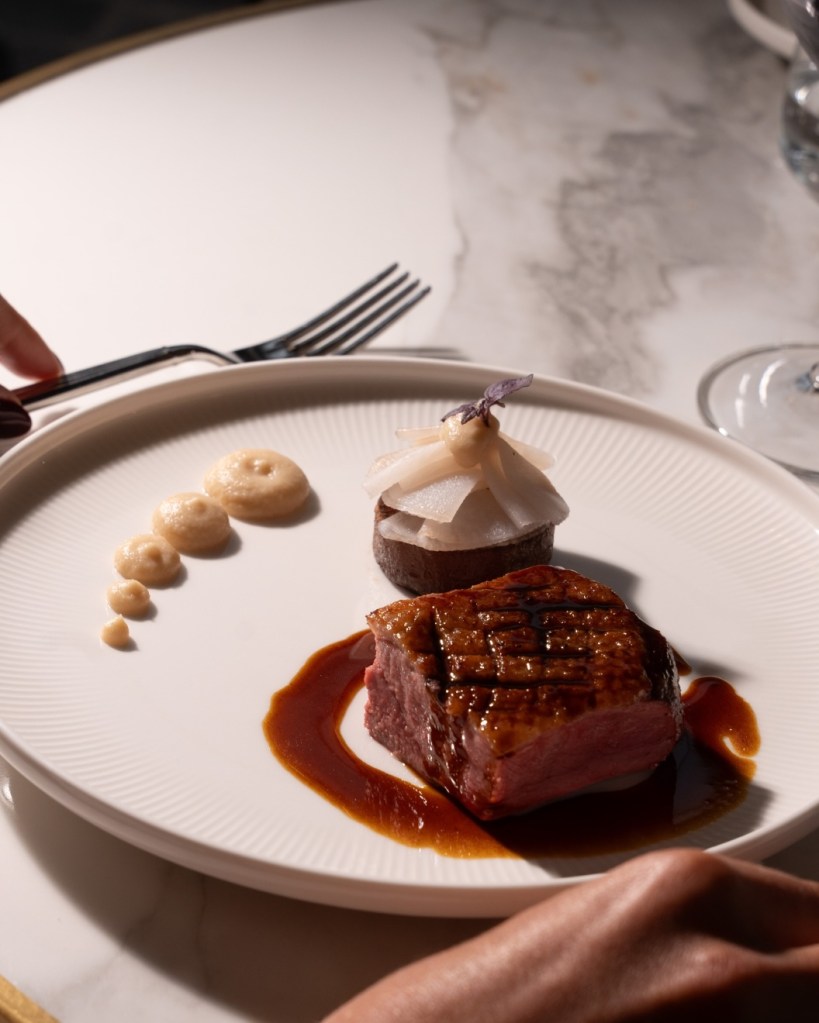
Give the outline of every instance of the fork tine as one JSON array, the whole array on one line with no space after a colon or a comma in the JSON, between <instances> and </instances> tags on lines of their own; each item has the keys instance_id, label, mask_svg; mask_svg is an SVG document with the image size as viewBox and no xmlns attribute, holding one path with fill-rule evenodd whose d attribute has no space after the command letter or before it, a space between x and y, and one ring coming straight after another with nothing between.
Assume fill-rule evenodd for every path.
<instances>
[{"instance_id":1,"label":"fork tine","mask_svg":"<svg viewBox=\"0 0 819 1023\"><path fill-rule=\"evenodd\" d=\"M395 271L398 267L398 263L393 263L385 269L344 297L324 311L300 326L289 331L272 340L279 341L294 341L323 323L350 305L360 297L369 291Z\"/></svg>"},{"instance_id":2,"label":"fork tine","mask_svg":"<svg viewBox=\"0 0 819 1023\"><path fill-rule=\"evenodd\" d=\"M303 324L267 341L248 346L231 353L240 361L255 361L298 354L303 345L321 340L339 327L350 322L357 316L396 288L408 278L409 273L403 273L374 294L317 334L312 334L316 329L346 310L360 298L370 292L398 269L399 263L393 263L335 303ZM312 341L308 342L306 335L312 335Z\"/></svg>"},{"instance_id":3,"label":"fork tine","mask_svg":"<svg viewBox=\"0 0 819 1023\"><path fill-rule=\"evenodd\" d=\"M317 349L310 350L304 354L318 356L333 353L340 355L347 355L362 347L409 311L431 291L431 286L426 286L418 292L419 283L417 279L392 298L337 337ZM407 295L411 295L408 301L398 305ZM374 324L362 334L358 333L369 325Z\"/></svg>"},{"instance_id":4,"label":"fork tine","mask_svg":"<svg viewBox=\"0 0 819 1023\"><path fill-rule=\"evenodd\" d=\"M406 281L408 274L403 274L400 278L342 317L313 335L302 339L288 350L287 355L326 355L337 351L371 325L376 325L368 334L367 339L373 337L386 327L389 323L378 324L377 321L416 290L420 282L416 280L397 291L394 289ZM350 351L364 343L362 338L358 343L351 346ZM393 322L399 315L393 315L389 322Z\"/></svg>"},{"instance_id":5,"label":"fork tine","mask_svg":"<svg viewBox=\"0 0 819 1023\"><path fill-rule=\"evenodd\" d=\"M317 347L323 340L333 337L339 329L346 326L354 321L405 282L410 275L405 272L339 318L330 323L319 331L306 337L302 336L296 343L288 345L286 355L310 354L315 348L315 354L319 353ZM331 342L323 348L325 354L337 346ZM399 300L401 292L384 306Z\"/></svg>"}]
</instances>

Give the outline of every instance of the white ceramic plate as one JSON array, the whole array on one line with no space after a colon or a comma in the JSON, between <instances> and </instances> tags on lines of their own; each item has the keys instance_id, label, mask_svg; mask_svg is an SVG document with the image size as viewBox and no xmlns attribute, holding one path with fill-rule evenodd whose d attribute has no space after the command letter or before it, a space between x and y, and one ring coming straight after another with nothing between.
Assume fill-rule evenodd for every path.
<instances>
[{"instance_id":1,"label":"white ceramic plate","mask_svg":"<svg viewBox=\"0 0 819 1023\"><path fill-rule=\"evenodd\" d=\"M365 612L397 596L373 563L370 547L371 505L360 484L372 457L395 446L395 426L428 423L511 371L464 364L360 357L238 367L155 387L69 417L27 440L0 463L0 573L5 594L0 611L0 750L25 775L70 809L136 845L195 869L261 889L341 906L430 915L503 915L619 861L620 855L581 858L461 860L399 845L348 818L285 771L267 749L261 726L273 690L287 683L314 650L363 628ZM605 392L538 378L500 413L506 431L557 453L553 479L573 510L557 533L558 561L610 582L692 662L696 670L726 676L757 710L763 743L750 796L735 811L686 838L687 843L753 858L772 854L817 823L819 629L819 502L801 483L719 435L681 424ZM156 616L133 627L136 649L118 653L99 642L113 550L123 539L147 528L154 505L172 491L200 488L204 471L217 457L239 446L270 446L294 456L310 477L320 506L316 514L290 529L237 524L238 549L219 559L187 559L183 584L155 594ZM356 718L344 726L363 755L384 761Z\"/></svg>"}]
</instances>

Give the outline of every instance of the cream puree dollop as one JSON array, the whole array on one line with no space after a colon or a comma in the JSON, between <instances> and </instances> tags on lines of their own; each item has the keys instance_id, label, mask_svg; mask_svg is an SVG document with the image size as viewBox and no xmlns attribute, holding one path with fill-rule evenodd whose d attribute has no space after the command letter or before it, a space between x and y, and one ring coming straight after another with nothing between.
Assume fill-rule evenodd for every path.
<instances>
[{"instance_id":1,"label":"cream puree dollop","mask_svg":"<svg viewBox=\"0 0 819 1023\"><path fill-rule=\"evenodd\" d=\"M105 623L100 631L100 639L107 645L119 649L124 649L130 645L130 630L123 616L119 615Z\"/></svg>"},{"instance_id":2,"label":"cream puree dollop","mask_svg":"<svg viewBox=\"0 0 819 1023\"><path fill-rule=\"evenodd\" d=\"M144 584L135 579L122 579L110 584L106 594L108 606L119 615L130 617L141 617L147 613L151 604L150 592Z\"/></svg>"},{"instance_id":3,"label":"cream puree dollop","mask_svg":"<svg viewBox=\"0 0 819 1023\"><path fill-rule=\"evenodd\" d=\"M204 482L206 492L219 503L230 516L251 521L264 521L284 518L298 511L310 495L310 484L303 470L292 460L279 452L268 449L239 449L223 457L208 470Z\"/></svg>"}]
</instances>

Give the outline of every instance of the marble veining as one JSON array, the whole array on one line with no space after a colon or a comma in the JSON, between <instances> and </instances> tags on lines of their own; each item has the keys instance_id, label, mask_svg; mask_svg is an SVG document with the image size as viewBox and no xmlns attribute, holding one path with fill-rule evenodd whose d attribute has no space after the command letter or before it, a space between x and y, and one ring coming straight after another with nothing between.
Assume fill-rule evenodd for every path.
<instances>
[{"instance_id":1,"label":"marble veining","mask_svg":"<svg viewBox=\"0 0 819 1023\"><path fill-rule=\"evenodd\" d=\"M437 51L446 73L455 120L452 160L457 182L455 206L463 247L456 300L444 314L441 334L464 338L488 360L500 344L516 364L650 399L661 391L666 362L646 332L654 317L680 306L682 277L739 273L764 284L779 225L768 217L760 198L783 182L776 144L782 63L739 33L718 3L679 6L632 3L613 5L535 3L469 5L472 19L458 40L442 32Z\"/></svg>"}]
</instances>

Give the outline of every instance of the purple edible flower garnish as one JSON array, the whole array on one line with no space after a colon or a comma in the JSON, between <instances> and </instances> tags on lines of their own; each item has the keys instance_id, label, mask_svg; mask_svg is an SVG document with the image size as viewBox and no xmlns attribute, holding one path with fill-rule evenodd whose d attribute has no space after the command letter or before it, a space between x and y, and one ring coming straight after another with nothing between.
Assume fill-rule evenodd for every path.
<instances>
[{"instance_id":1,"label":"purple edible flower garnish","mask_svg":"<svg viewBox=\"0 0 819 1023\"><path fill-rule=\"evenodd\" d=\"M503 380L490 385L486 389L482 398L475 402L463 404L445 414L442 418L442 422L452 416L459 415L463 424L479 416L488 426L490 409L495 404L505 408L504 398L510 394L531 384L533 377L533 373L528 376Z\"/></svg>"}]
</instances>

